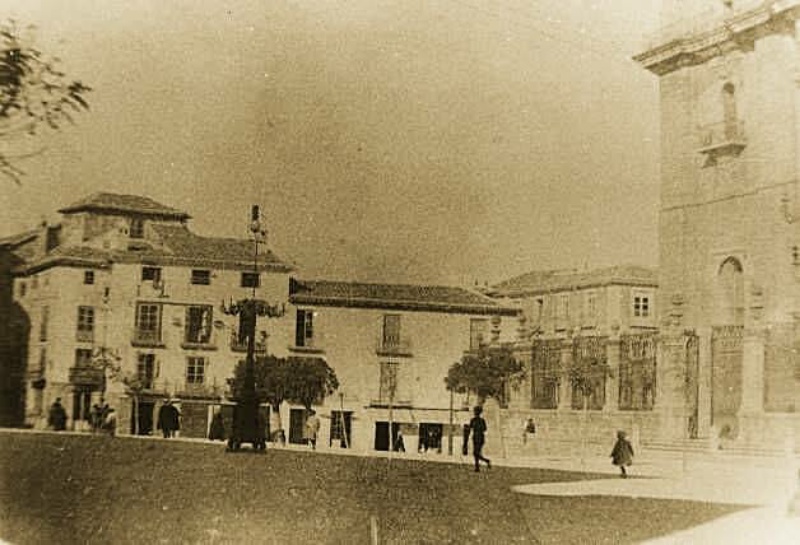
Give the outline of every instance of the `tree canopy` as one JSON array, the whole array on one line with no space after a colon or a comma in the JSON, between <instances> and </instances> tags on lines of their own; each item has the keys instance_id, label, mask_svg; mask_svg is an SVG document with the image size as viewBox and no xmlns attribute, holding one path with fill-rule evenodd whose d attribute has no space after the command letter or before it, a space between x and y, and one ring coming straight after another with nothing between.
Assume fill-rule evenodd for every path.
<instances>
[{"instance_id":1,"label":"tree canopy","mask_svg":"<svg viewBox=\"0 0 800 545\"><path fill-rule=\"evenodd\" d=\"M483 403L487 398L492 397L502 402L505 400L505 393L506 385L512 385L521 381L524 376L524 368L521 362L515 359L510 348L501 346L483 346L476 351L466 353L460 361L451 366L445 379L446 387L450 390L459 393L475 392L479 403Z\"/></svg>"},{"instance_id":2,"label":"tree canopy","mask_svg":"<svg viewBox=\"0 0 800 545\"><path fill-rule=\"evenodd\" d=\"M0 142L8 143L13 138L24 135L35 135L41 126L58 130L64 121L73 122L72 114L89 109L86 96L92 89L78 80L71 80L59 68L59 59L46 55L22 38L14 21L0 23ZM21 157L14 157L0 149L0 173L19 183L24 172L12 162Z\"/></svg>"},{"instance_id":3,"label":"tree canopy","mask_svg":"<svg viewBox=\"0 0 800 545\"><path fill-rule=\"evenodd\" d=\"M299 357L279 358L272 355L256 359L254 369L256 393L259 401L269 403L276 411L284 401L301 404L308 409L314 403L333 393L338 388L339 383L334 371L322 358ZM246 366L244 361L240 361L234 371L234 376L231 380L233 398L238 398L243 390Z\"/></svg>"}]
</instances>

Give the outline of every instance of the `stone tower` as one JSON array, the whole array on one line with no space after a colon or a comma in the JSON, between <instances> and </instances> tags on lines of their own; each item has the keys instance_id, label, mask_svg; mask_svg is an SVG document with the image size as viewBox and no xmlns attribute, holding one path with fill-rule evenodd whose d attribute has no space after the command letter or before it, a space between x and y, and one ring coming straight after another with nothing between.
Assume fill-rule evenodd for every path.
<instances>
[{"instance_id":1,"label":"stone tower","mask_svg":"<svg viewBox=\"0 0 800 545\"><path fill-rule=\"evenodd\" d=\"M800 202L797 195L800 176L800 0L664 0L661 32L636 60L659 77L661 113L660 278L659 305L663 320L657 408L661 416L664 433L673 438L712 437L742 443L793 437L798 420L791 414L800 410L800 296Z\"/></svg>"}]
</instances>

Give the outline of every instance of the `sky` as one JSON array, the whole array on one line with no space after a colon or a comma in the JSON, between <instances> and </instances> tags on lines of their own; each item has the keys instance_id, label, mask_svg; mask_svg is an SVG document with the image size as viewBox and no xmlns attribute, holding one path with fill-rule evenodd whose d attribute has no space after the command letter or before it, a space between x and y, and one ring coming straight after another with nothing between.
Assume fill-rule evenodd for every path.
<instances>
[{"instance_id":1,"label":"sky","mask_svg":"<svg viewBox=\"0 0 800 545\"><path fill-rule=\"evenodd\" d=\"M20 185L0 178L0 237L30 229L44 220L58 222L57 209L97 191L144 195L190 213L192 230L205 236L246 237L251 204L261 205L272 250L296 267L301 278L464 285L494 283L532 270L597 267L624 264L657 265L659 156L658 79L632 61L658 23L659 0L202 0L0 0L0 17L36 26L31 38L39 49L61 59L62 70L92 87L89 110L58 132L2 143L4 150L31 155L17 163L26 173Z\"/></svg>"}]
</instances>

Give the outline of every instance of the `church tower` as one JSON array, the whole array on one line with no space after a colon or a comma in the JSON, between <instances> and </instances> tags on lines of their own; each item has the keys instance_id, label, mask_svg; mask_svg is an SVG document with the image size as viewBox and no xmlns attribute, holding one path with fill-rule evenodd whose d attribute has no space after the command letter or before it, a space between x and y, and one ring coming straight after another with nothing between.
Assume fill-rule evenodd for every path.
<instances>
[{"instance_id":1,"label":"church tower","mask_svg":"<svg viewBox=\"0 0 800 545\"><path fill-rule=\"evenodd\" d=\"M800 404L800 297L800 55L800 0L663 0L661 32L636 60L659 77L661 116L661 181L659 231L660 263L659 281L662 337L657 406L665 434L673 438L717 438L737 444L793 436L796 425L800 442Z\"/></svg>"}]
</instances>

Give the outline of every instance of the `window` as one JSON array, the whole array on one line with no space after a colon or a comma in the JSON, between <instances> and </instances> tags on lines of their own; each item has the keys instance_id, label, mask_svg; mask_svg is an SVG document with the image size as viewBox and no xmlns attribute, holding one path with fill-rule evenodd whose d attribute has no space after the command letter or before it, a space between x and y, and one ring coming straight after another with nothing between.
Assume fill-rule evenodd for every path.
<instances>
[{"instance_id":1,"label":"window","mask_svg":"<svg viewBox=\"0 0 800 545\"><path fill-rule=\"evenodd\" d=\"M34 275L31 280L31 289L37 289L38 287L38 276Z\"/></svg>"},{"instance_id":2,"label":"window","mask_svg":"<svg viewBox=\"0 0 800 545\"><path fill-rule=\"evenodd\" d=\"M212 317L213 307L205 305L203 306L189 306L186 311L185 343L207 344L211 341L212 321Z\"/></svg>"},{"instance_id":3,"label":"window","mask_svg":"<svg viewBox=\"0 0 800 545\"><path fill-rule=\"evenodd\" d=\"M210 285L210 270L202 270L196 269L191 271L191 284L196 285Z\"/></svg>"},{"instance_id":4,"label":"window","mask_svg":"<svg viewBox=\"0 0 800 545\"><path fill-rule=\"evenodd\" d=\"M142 303L137 306L136 312L135 341L143 343L159 343L161 340L161 306L157 304Z\"/></svg>"},{"instance_id":5,"label":"window","mask_svg":"<svg viewBox=\"0 0 800 545\"><path fill-rule=\"evenodd\" d=\"M201 357L187 357L186 380L186 384L204 384L206 367L207 363L205 358Z\"/></svg>"},{"instance_id":6,"label":"window","mask_svg":"<svg viewBox=\"0 0 800 545\"><path fill-rule=\"evenodd\" d=\"M130 220L129 233L130 238L139 239L144 238L144 220L140 218L133 218Z\"/></svg>"},{"instance_id":7,"label":"window","mask_svg":"<svg viewBox=\"0 0 800 545\"><path fill-rule=\"evenodd\" d=\"M470 319L470 350L478 350L482 344L487 343L488 321L489 320L481 318L482 319Z\"/></svg>"},{"instance_id":8,"label":"window","mask_svg":"<svg viewBox=\"0 0 800 545\"><path fill-rule=\"evenodd\" d=\"M260 274L251 272L243 272L241 276L241 287L250 288L256 288L260 286Z\"/></svg>"},{"instance_id":9,"label":"window","mask_svg":"<svg viewBox=\"0 0 800 545\"><path fill-rule=\"evenodd\" d=\"M597 315L597 296L595 292L592 291L585 293L584 306L584 325L594 325Z\"/></svg>"},{"instance_id":10,"label":"window","mask_svg":"<svg viewBox=\"0 0 800 545\"><path fill-rule=\"evenodd\" d=\"M25 297L27 289L26 283L24 282L20 282L19 294L20 298L21 298Z\"/></svg>"},{"instance_id":11,"label":"window","mask_svg":"<svg viewBox=\"0 0 800 545\"><path fill-rule=\"evenodd\" d=\"M637 295L639 296L634 296L634 306L633 311L634 317L646 318L650 316L650 310L649 297L647 296Z\"/></svg>"},{"instance_id":12,"label":"window","mask_svg":"<svg viewBox=\"0 0 800 545\"><path fill-rule=\"evenodd\" d=\"M92 350L90 349L80 348L75 350L75 367L81 367L83 368L91 366L92 360Z\"/></svg>"},{"instance_id":13,"label":"window","mask_svg":"<svg viewBox=\"0 0 800 545\"><path fill-rule=\"evenodd\" d=\"M88 270L90 271L84 271L84 279L83 283L87 285L89 285L94 284L95 278L94 271Z\"/></svg>"},{"instance_id":14,"label":"window","mask_svg":"<svg viewBox=\"0 0 800 545\"><path fill-rule=\"evenodd\" d=\"M380 362L380 373L379 400L382 402L394 401L397 391L398 363L396 362Z\"/></svg>"},{"instance_id":15,"label":"window","mask_svg":"<svg viewBox=\"0 0 800 545\"><path fill-rule=\"evenodd\" d=\"M562 330L565 329L568 324L569 318L569 294L563 294L558 296L556 303L556 329Z\"/></svg>"},{"instance_id":16,"label":"window","mask_svg":"<svg viewBox=\"0 0 800 545\"><path fill-rule=\"evenodd\" d=\"M155 354L149 353L139 353L137 360L137 377L141 383L144 389L152 389L156 373L155 358Z\"/></svg>"},{"instance_id":17,"label":"window","mask_svg":"<svg viewBox=\"0 0 800 545\"><path fill-rule=\"evenodd\" d=\"M313 322L314 312L311 310L298 309L296 316L295 346L300 347L313 347Z\"/></svg>"},{"instance_id":18,"label":"window","mask_svg":"<svg viewBox=\"0 0 800 545\"><path fill-rule=\"evenodd\" d=\"M84 342L92 342L94 337L94 329L95 321L94 308L90 306L78 306L77 329L77 340Z\"/></svg>"},{"instance_id":19,"label":"window","mask_svg":"<svg viewBox=\"0 0 800 545\"><path fill-rule=\"evenodd\" d=\"M161 278L161 269L158 267L154 267L146 266L142 268L142 281L151 281L155 283L160 282Z\"/></svg>"},{"instance_id":20,"label":"window","mask_svg":"<svg viewBox=\"0 0 800 545\"><path fill-rule=\"evenodd\" d=\"M49 306L43 306L42 309L42 313L40 325L40 331L39 340L42 342L47 341L48 337Z\"/></svg>"},{"instance_id":21,"label":"window","mask_svg":"<svg viewBox=\"0 0 800 545\"><path fill-rule=\"evenodd\" d=\"M401 339L400 334L401 316L397 314L388 314L383 316L382 344L384 348L396 348L400 346Z\"/></svg>"},{"instance_id":22,"label":"window","mask_svg":"<svg viewBox=\"0 0 800 545\"><path fill-rule=\"evenodd\" d=\"M46 368L47 362L47 350L45 346L40 347L39 360L38 365L39 363L39 371L44 372Z\"/></svg>"}]
</instances>

